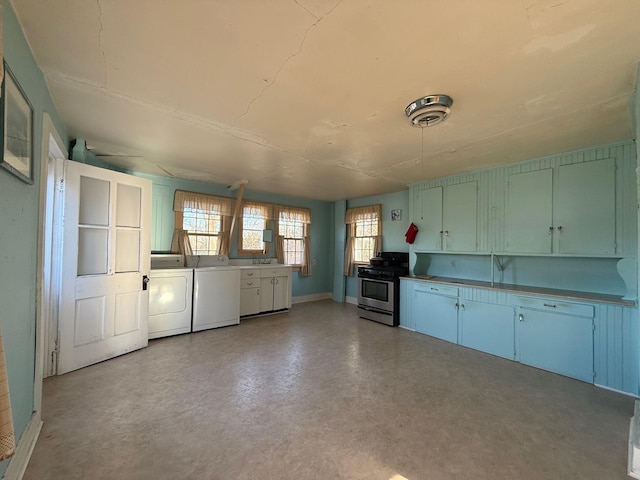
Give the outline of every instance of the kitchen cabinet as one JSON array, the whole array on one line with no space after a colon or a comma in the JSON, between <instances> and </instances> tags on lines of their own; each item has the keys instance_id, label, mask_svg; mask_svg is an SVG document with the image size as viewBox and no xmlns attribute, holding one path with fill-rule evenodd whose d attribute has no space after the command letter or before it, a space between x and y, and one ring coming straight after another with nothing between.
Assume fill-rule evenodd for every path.
<instances>
[{"instance_id":1,"label":"kitchen cabinet","mask_svg":"<svg viewBox=\"0 0 640 480\"><path fill-rule=\"evenodd\" d=\"M459 344L471 348L512 360L515 356L514 331L514 310L513 306L486 303L460 299L459 308L460 327L459 332Z\"/></svg>"},{"instance_id":2,"label":"kitchen cabinet","mask_svg":"<svg viewBox=\"0 0 640 480\"><path fill-rule=\"evenodd\" d=\"M414 251L472 252L477 250L477 198L478 186L476 181L472 181L453 185L441 186L416 191L414 200L413 221L419 229L414 246Z\"/></svg>"},{"instance_id":3,"label":"kitchen cabinet","mask_svg":"<svg viewBox=\"0 0 640 480\"><path fill-rule=\"evenodd\" d=\"M552 253L552 203L553 191L552 186L553 172L552 168L535 171L509 175L507 186L507 207L505 227L506 251L512 253Z\"/></svg>"},{"instance_id":4,"label":"kitchen cabinet","mask_svg":"<svg viewBox=\"0 0 640 480\"><path fill-rule=\"evenodd\" d=\"M558 166L555 170L558 188L554 188L554 168L512 174L508 176L505 228L505 251L512 253L595 255L612 255L616 253L615 176L615 159L599 160Z\"/></svg>"},{"instance_id":5,"label":"kitchen cabinet","mask_svg":"<svg viewBox=\"0 0 640 480\"><path fill-rule=\"evenodd\" d=\"M558 168L559 187L554 224L559 253L606 255L616 253L615 164L614 158L569 165L563 165Z\"/></svg>"},{"instance_id":6,"label":"kitchen cabinet","mask_svg":"<svg viewBox=\"0 0 640 480\"><path fill-rule=\"evenodd\" d=\"M261 280L260 269L246 269L242 268L241 273L240 311L240 316L254 315L260 313L260 288Z\"/></svg>"},{"instance_id":7,"label":"kitchen cabinet","mask_svg":"<svg viewBox=\"0 0 640 480\"><path fill-rule=\"evenodd\" d=\"M429 283L415 285L413 295L413 310L415 331L457 344L458 334L458 289L450 286Z\"/></svg>"},{"instance_id":8,"label":"kitchen cabinet","mask_svg":"<svg viewBox=\"0 0 640 480\"><path fill-rule=\"evenodd\" d=\"M594 319L594 305L574 303L550 299L527 297L515 297L514 302L517 306L516 338L517 336L516 359L521 363L592 383L594 379L593 345Z\"/></svg>"},{"instance_id":9,"label":"kitchen cabinet","mask_svg":"<svg viewBox=\"0 0 640 480\"><path fill-rule=\"evenodd\" d=\"M291 282L292 270L291 266L282 266L278 267L260 268L260 312L266 312L291 308Z\"/></svg>"},{"instance_id":10,"label":"kitchen cabinet","mask_svg":"<svg viewBox=\"0 0 640 480\"><path fill-rule=\"evenodd\" d=\"M401 278L400 281L400 304L399 325L410 330L415 330L415 326L413 314L413 295L415 282L409 279Z\"/></svg>"}]
</instances>

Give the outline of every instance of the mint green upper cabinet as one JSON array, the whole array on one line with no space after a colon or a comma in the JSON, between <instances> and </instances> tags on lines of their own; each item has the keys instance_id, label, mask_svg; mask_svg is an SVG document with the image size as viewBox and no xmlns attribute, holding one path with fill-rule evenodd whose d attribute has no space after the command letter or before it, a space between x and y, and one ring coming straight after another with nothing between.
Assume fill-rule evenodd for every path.
<instances>
[{"instance_id":1,"label":"mint green upper cabinet","mask_svg":"<svg viewBox=\"0 0 640 480\"><path fill-rule=\"evenodd\" d=\"M588 255L600 256L614 255L616 251L616 169L614 159L603 159L508 175L505 211L505 251L511 253L538 254Z\"/></svg>"},{"instance_id":2,"label":"mint green upper cabinet","mask_svg":"<svg viewBox=\"0 0 640 480\"><path fill-rule=\"evenodd\" d=\"M414 203L413 222L418 228L418 232L414 244L414 249L426 251L437 251L442 249L441 235L442 225L442 203L443 199L442 192L442 187L435 187L423 190L416 190Z\"/></svg>"},{"instance_id":3,"label":"mint green upper cabinet","mask_svg":"<svg viewBox=\"0 0 640 480\"><path fill-rule=\"evenodd\" d=\"M473 181L452 185L435 187L416 191L414 203L413 221L419 229L414 246L415 251L475 252L477 248L477 182Z\"/></svg>"},{"instance_id":4,"label":"mint green upper cabinet","mask_svg":"<svg viewBox=\"0 0 640 480\"><path fill-rule=\"evenodd\" d=\"M606 159L596 161L560 166L558 170L558 198L556 207L555 232L559 253L569 254L610 255L616 253L615 165L615 159Z\"/></svg>"},{"instance_id":5,"label":"mint green upper cabinet","mask_svg":"<svg viewBox=\"0 0 640 480\"><path fill-rule=\"evenodd\" d=\"M475 252L477 248L477 191L478 193L477 181L470 182L447 186L444 191L443 214L443 236L444 250L454 252Z\"/></svg>"},{"instance_id":6,"label":"mint green upper cabinet","mask_svg":"<svg viewBox=\"0 0 640 480\"><path fill-rule=\"evenodd\" d=\"M552 228L553 169L548 169L508 175L505 231L506 251L512 253L552 253Z\"/></svg>"}]
</instances>

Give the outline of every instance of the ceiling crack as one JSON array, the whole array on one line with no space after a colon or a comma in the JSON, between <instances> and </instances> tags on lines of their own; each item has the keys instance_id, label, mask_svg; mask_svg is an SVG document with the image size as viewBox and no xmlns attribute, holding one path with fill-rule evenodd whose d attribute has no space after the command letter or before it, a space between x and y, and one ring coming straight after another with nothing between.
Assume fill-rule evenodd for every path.
<instances>
[{"instance_id":1,"label":"ceiling crack","mask_svg":"<svg viewBox=\"0 0 640 480\"><path fill-rule=\"evenodd\" d=\"M299 0L294 0L294 2L306 11L311 15L317 20L319 20L319 17L310 10L305 6L298 1Z\"/></svg>"},{"instance_id":2,"label":"ceiling crack","mask_svg":"<svg viewBox=\"0 0 640 480\"><path fill-rule=\"evenodd\" d=\"M104 68L104 86L107 87L107 77L108 73L107 68L106 55L102 43L102 35L104 27L103 20L103 14L102 7L100 3L100 0L96 0L96 2L99 14L98 20L99 24L98 39L98 46L102 56Z\"/></svg>"},{"instance_id":3,"label":"ceiling crack","mask_svg":"<svg viewBox=\"0 0 640 480\"><path fill-rule=\"evenodd\" d=\"M248 104L244 112L235 118L231 126L235 126L240 119L248 114L253 104L262 97L265 92L276 83L280 74L285 68L289 61L301 53L307 38L310 31L329 15L341 4L343 0L339 0L329 11L320 17L318 17L310 12L316 19L305 31L303 37L297 50L291 54L286 58L278 69L272 80L264 86L257 96L254 97ZM296 4L300 5L303 8L308 11L306 8L294 0Z\"/></svg>"}]
</instances>

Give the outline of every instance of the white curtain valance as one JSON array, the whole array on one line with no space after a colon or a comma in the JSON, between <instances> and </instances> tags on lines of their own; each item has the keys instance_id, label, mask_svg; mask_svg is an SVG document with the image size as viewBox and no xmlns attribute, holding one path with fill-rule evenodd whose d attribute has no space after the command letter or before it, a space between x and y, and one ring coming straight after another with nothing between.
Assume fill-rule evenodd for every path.
<instances>
[{"instance_id":1,"label":"white curtain valance","mask_svg":"<svg viewBox=\"0 0 640 480\"><path fill-rule=\"evenodd\" d=\"M231 198L186 191L176 190L174 197L174 211L183 211L188 208L193 209L205 210L228 216L232 216L235 206L235 199Z\"/></svg>"},{"instance_id":2,"label":"white curtain valance","mask_svg":"<svg viewBox=\"0 0 640 480\"><path fill-rule=\"evenodd\" d=\"M380 204L376 205L372 205L360 207L350 208L346 210L345 224L352 224L358 221L371 220L381 220L382 216L382 209Z\"/></svg>"},{"instance_id":3,"label":"white curtain valance","mask_svg":"<svg viewBox=\"0 0 640 480\"><path fill-rule=\"evenodd\" d=\"M262 202L250 201L243 201L242 205L243 209L243 214L258 215L268 220L274 220L274 209L272 204Z\"/></svg>"},{"instance_id":4,"label":"white curtain valance","mask_svg":"<svg viewBox=\"0 0 640 480\"><path fill-rule=\"evenodd\" d=\"M298 207L283 206L279 205L275 207L277 218L285 220L299 222L305 224L311 224L311 213L310 209Z\"/></svg>"}]
</instances>

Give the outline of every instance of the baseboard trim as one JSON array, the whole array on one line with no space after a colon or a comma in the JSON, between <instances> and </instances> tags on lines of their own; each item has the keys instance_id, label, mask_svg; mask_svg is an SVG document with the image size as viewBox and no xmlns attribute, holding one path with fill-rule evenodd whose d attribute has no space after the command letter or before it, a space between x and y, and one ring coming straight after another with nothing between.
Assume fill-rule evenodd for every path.
<instances>
[{"instance_id":1,"label":"baseboard trim","mask_svg":"<svg viewBox=\"0 0 640 480\"><path fill-rule=\"evenodd\" d=\"M292 297L292 304L296 304L309 302L327 299L332 299L332 292L325 292L321 293L306 295Z\"/></svg>"},{"instance_id":2,"label":"baseboard trim","mask_svg":"<svg viewBox=\"0 0 640 480\"><path fill-rule=\"evenodd\" d=\"M345 299L345 303L356 305L358 304L358 300L357 297L352 297L346 296Z\"/></svg>"},{"instance_id":3,"label":"baseboard trim","mask_svg":"<svg viewBox=\"0 0 640 480\"><path fill-rule=\"evenodd\" d=\"M598 387L599 388L617 393L634 398L639 399L638 395L625 391L613 388L595 383L594 386Z\"/></svg>"},{"instance_id":4,"label":"baseboard trim","mask_svg":"<svg viewBox=\"0 0 640 480\"><path fill-rule=\"evenodd\" d=\"M3 478L5 480L21 480L25 472L43 424L39 412L35 412L17 444L16 451L9 464Z\"/></svg>"}]
</instances>

